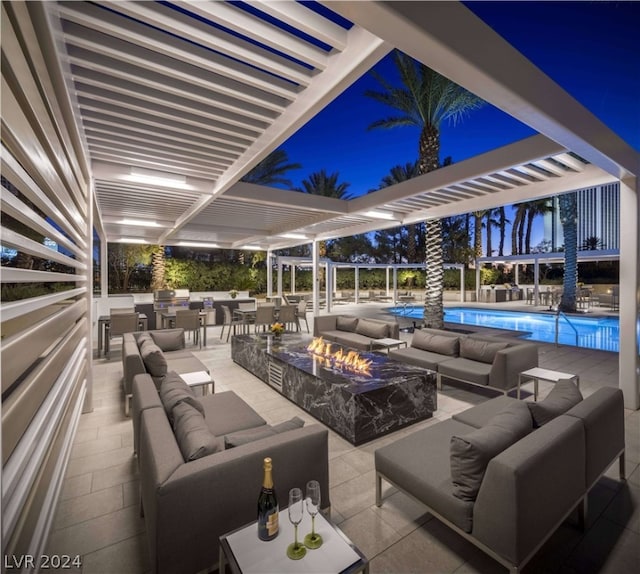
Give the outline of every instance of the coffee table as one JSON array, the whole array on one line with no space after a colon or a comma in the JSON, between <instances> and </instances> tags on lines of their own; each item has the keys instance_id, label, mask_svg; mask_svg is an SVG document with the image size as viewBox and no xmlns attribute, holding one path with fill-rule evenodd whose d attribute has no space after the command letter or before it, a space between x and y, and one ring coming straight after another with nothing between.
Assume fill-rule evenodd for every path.
<instances>
[{"instance_id":1,"label":"coffee table","mask_svg":"<svg viewBox=\"0 0 640 574\"><path fill-rule=\"evenodd\" d=\"M202 395L204 396L210 388L212 395L215 391L215 383L210 374L205 371L195 371L197 372L183 373L178 374L184 381L188 385L193 388L200 387L202 388Z\"/></svg>"},{"instance_id":2,"label":"coffee table","mask_svg":"<svg viewBox=\"0 0 640 574\"><path fill-rule=\"evenodd\" d=\"M520 399L520 388L523 383L533 379L534 385L534 401L537 401L538 391L538 384L539 380L556 383L561 379L567 379L574 380L579 389L579 376L575 374L566 373L538 367L535 367L519 373L518 382L517 398Z\"/></svg>"},{"instance_id":3,"label":"coffee table","mask_svg":"<svg viewBox=\"0 0 640 574\"><path fill-rule=\"evenodd\" d=\"M315 517L315 529L323 538L322 547L312 550L308 548L306 554L301 560L290 560L286 554L287 547L294 539L294 528L288 519L287 509L280 510L278 535L274 540L266 542L258 538L256 521L220 537L219 572L225 573L225 564L229 564L230 571L234 574L263 574L267 573L290 574L321 574L338 573L342 574L362 572L368 573L369 569L368 560L337 526L320 514ZM306 510L298 529L298 539L300 543L311 530L311 519Z\"/></svg>"}]
</instances>

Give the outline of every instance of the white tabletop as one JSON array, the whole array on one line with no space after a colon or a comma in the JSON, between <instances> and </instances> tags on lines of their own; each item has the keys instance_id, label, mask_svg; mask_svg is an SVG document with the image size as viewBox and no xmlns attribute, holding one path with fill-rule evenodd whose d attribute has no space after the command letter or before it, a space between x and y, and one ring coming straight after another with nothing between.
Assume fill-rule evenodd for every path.
<instances>
[{"instance_id":1,"label":"white tabletop","mask_svg":"<svg viewBox=\"0 0 640 574\"><path fill-rule=\"evenodd\" d=\"M550 381L556 382L561 379L573 379L577 376L574 374L566 373L543 368L539 367L535 367L522 372L521 375L545 380Z\"/></svg>"},{"instance_id":2,"label":"white tabletop","mask_svg":"<svg viewBox=\"0 0 640 574\"><path fill-rule=\"evenodd\" d=\"M343 534L332 525L320 514L315 517L315 529L323 538L322 547L312 550L308 548L306 554L301 560L293 560L287 557L286 552L288 545L294 541L294 528L288 518L287 510L283 509L279 515L279 534L273 541L261 541L258 537L256 522L227 536L227 541L243 574L300 574L301 572L315 574L339 573L362 559L346 540ZM311 518L305 509L303 519L298 528L298 540L301 544L305 535L311 531Z\"/></svg>"},{"instance_id":3,"label":"white tabletop","mask_svg":"<svg viewBox=\"0 0 640 574\"><path fill-rule=\"evenodd\" d=\"M390 345L395 345L400 344L405 342L405 341L397 339L389 338L381 338L379 339L374 339L373 342L374 344L385 345L385 346Z\"/></svg>"},{"instance_id":4,"label":"white tabletop","mask_svg":"<svg viewBox=\"0 0 640 574\"><path fill-rule=\"evenodd\" d=\"M212 382L210 374L205 371L198 371L196 372L184 373L180 373L179 376L190 386L195 386L204 384L208 384Z\"/></svg>"}]
</instances>

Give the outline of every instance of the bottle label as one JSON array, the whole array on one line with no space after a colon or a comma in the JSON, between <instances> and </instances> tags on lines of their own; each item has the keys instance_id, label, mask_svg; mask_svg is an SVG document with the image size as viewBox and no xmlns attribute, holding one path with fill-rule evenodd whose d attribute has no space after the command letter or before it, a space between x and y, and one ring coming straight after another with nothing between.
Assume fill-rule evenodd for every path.
<instances>
[{"instance_id":1,"label":"bottle label","mask_svg":"<svg viewBox=\"0 0 640 574\"><path fill-rule=\"evenodd\" d=\"M278 531L278 526L279 514L277 510L268 516L266 523L266 529L270 537L275 535Z\"/></svg>"}]
</instances>

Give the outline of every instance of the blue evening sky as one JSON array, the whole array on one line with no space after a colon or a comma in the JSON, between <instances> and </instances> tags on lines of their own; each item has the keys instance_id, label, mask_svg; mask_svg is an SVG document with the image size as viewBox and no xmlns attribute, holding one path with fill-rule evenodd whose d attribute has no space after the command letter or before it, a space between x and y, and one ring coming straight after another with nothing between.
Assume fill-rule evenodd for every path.
<instances>
[{"instance_id":1,"label":"blue evening sky","mask_svg":"<svg viewBox=\"0 0 640 574\"><path fill-rule=\"evenodd\" d=\"M467 6L631 145L640 151L640 43L636 40L640 19L640 2L466 2ZM417 156L418 129L409 127L368 131L367 127L375 120L392 115L394 111L363 95L367 89L381 89L372 74L366 74L282 145L291 160L302 164L302 168L288 174L295 186L315 171L339 172L341 182L349 182L352 195L359 195L378 187L381 179L393 166L415 160ZM457 162L534 134L533 130L490 105L486 105L456 126L444 125L441 134L441 157L451 156ZM392 82L398 80L390 54L373 68Z\"/></svg>"}]
</instances>

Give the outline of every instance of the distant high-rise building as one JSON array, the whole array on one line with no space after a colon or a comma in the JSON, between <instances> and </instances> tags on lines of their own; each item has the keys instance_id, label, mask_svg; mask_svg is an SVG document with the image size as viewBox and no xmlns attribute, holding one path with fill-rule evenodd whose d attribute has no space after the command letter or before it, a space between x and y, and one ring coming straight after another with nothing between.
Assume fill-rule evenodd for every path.
<instances>
[{"instance_id":1,"label":"distant high-rise building","mask_svg":"<svg viewBox=\"0 0 640 574\"><path fill-rule=\"evenodd\" d=\"M577 190L578 235L577 242L579 248L587 243L595 243L594 238L599 240L598 249L620 249L620 194L618 181L585 189ZM550 242L552 251L557 251L563 247L564 239L557 196L552 199L553 211L544 216L544 239Z\"/></svg>"}]
</instances>

